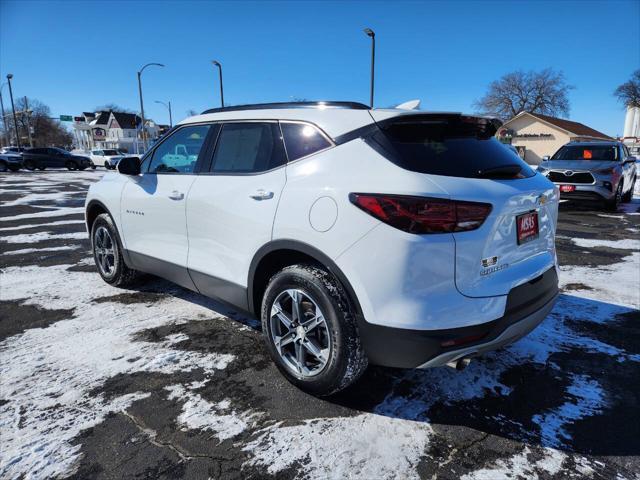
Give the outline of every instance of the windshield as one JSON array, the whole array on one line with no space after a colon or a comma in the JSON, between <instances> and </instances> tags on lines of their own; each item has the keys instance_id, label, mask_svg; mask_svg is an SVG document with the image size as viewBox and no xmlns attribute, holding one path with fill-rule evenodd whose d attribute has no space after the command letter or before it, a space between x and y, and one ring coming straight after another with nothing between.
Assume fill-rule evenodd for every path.
<instances>
[{"instance_id":1,"label":"windshield","mask_svg":"<svg viewBox=\"0 0 640 480\"><path fill-rule=\"evenodd\" d=\"M119 154L118 153L116 150L115 150L104 150L104 155L114 156Z\"/></svg>"},{"instance_id":2,"label":"windshield","mask_svg":"<svg viewBox=\"0 0 640 480\"><path fill-rule=\"evenodd\" d=\"M596 145L592 146L586 145L579 146L574 144L573 146L564 146L554 154L551 160L584 160L607 161L613 161L617 160L617 149L615 145Z\"/></svg>"}]
</instances>

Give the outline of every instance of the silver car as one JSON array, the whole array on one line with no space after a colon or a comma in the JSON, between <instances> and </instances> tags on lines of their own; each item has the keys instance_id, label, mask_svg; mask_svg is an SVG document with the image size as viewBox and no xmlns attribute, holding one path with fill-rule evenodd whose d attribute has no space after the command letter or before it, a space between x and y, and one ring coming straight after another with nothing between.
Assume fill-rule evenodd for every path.
<instances>
[{"instance_id":1,"label":"silver car","mask_svg":"<svg viewBox=\"0 0 640 480\"><path fill-rule=\"evenodd\" d=\"M574 200L592 200L603 201L607 209L615 209L619 203L631 201L637 176L636 158L630 154L629 150L623 143L614 141L603 141L601 142L571 142L563 146L551 157L545 156L542 163L538 167L538 171L559 187L561 198Z\"/></svg>"}]
</instances>

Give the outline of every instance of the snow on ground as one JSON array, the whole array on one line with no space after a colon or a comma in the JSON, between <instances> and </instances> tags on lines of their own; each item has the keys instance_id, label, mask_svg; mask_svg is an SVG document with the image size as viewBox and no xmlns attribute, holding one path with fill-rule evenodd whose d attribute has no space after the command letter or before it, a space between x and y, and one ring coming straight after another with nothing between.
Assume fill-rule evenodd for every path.
<instances>
[{"instance_id":1,"label":"snow on ground","mask_svg":"<svg viewBox=\"0 0 640 480\"><path fill-rule=\"evenodd\" d=\"M4 236L0 238L0 242L11 243L35 243L47 240L76 239L88 239L88 234L84 231L80 232L75 232L56 234L52 234L45 232L40 232L29 234L23 234Z\"/></svg>"},{"instance_id":2,"label":"snow on ground","mask_svg":"<svg viewBox=\"0 0 640 480\"><path fill-rule=\"evenodd\" d=\"M36 218L45 218L61 216L65 216L75 214L84 214L84 207L65 207L63 208L58 208L54 210L50 210L39 212L20 214L17 215L0 217L0 222L4 222Z\"/></svg>"},{"instance_id":3,"label":"snow on ground","mask_svg":"<svg viewBox=\"0 0 640 480\"><path fill-rule=\"evenodd\" d=\"M4 255L23 255L33 253L45 253L59 251L70 250L74 250L78 248L77 244L72 246L66 246L43 248L30 248L14 250L3 252Z\"/></svg>"},{"instance_id":4,"label":"snow on ground","mask_svg":"<svg viewBox=\"0 0 640 480\"><path fill-rule=\"evenodd\" d=\"M628 306L636 309L640 308L640 252L634 252L626 257L620 262L610 265L605 265L596 267L580 266L560 266L560 286L564 287L570 284L584 284L587 289L578 289L574 291L584 297Z\"/></svg>"},{"instance_id":5,"label":"snow on ground","mask_svg":"<svg viewBox=\"0 0 640 480\"><path fill-rule=\"evenodd\" d=\"M276 474L298 462L305 464L305 479L314 480L352 478L357 479L418 478L417 466L429 442L431 427L427 424L371 414L364 414L353 417L307 420L302 425L292 426L275 425L268 427L253 441L243 448L253 456L247 465L260 465L266 467L269 473Z\"/></svg>"},{"instance_id":6,"label":"snow on ground","mask_svg":"<svg viewBox=\"0 0 640 480\"><path fill-rule=\"evenodd\" d=\"M257 421L262 414L258 412L236 412L233 408L230 400L226 399L220 402L212 403L207 401L192 391L202 386L199 382L194 385L175 385L165 388L170 392L167 398L171 400L176 399L183 399L182 412L177 419L179 424L183 425L186 429L198 429L206 431L212 431L215 437L220 441L235 437L250 427L255 427Z\"/></svg>"},{"instance_id":7,"label":"snow on ground","mask_svg":"<svg viewBox=\"0 0 640 480\"><path fill-rule=\"evenodd\" d=\"M84 220L62 220L41 224L32 224L22 225L11 227L6 227L0 228L0 232L13 231L38 228L44 229L49 228L56 226L78 224L84 224Z\"/></svg>"},{"instance_id":8,"label":"snow on ground","mask_svg":"<svg viewBox=\"0 0 640 480\"><path fill-rule=\"evenodd\" d=\"M185 318L211 317L211 311L195 304L169 296L138 308L118 303L91 303L92 299L123 292L105 284L96 273L68 271L70 264L48 267L7 268L3 274L0 301L24 299L24 303L48 309L74 309L73 318L57 322L47 328L30 329L0 343L0 398L12 400L0 407L0 429L3 433L0 457L0 478L15 478L27 473L34 478L51 478L72 472L79 455L79 446L72 446L70 442L82 431L101 422L108 412L125 410L133 402L146 394L138 393L107 400L101 395L93 395L91 391L116 375L135 372L153 372L170 373L200 369L210 376L233 360L230 354L207 354L173 349L171 342L153 343L133 341L132 336L139 331L163 325L183 322Z\"/></svg>"}]
</instances>

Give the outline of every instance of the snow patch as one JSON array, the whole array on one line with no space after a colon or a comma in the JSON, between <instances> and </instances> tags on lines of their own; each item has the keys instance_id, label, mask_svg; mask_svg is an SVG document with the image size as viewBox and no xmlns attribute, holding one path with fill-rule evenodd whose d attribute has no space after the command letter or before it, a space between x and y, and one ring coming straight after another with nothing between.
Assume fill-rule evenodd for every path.
<instances>
[{"instance_id":1,"label":"snow patch","mask_svg":"<svg viewBox=\"0 0 640 480\"><path fill-rule=\"evenodd\" d=\"M595 248L599 247L634 250L640 250L640 240L632 239L625 239L612 241L608 240L595 239L573 238L571 240L576 246L587 248Z\"/></svg>"},{"instance_id":2,"label":"snow patch","mask_svg":"<svg viewBox=\"0 0 640 480\"><path fill-rule=\"evenodd\" d=\"M264 429L258 437L242 449L253 455L246 465L267 467L268 473L273 475L299 463L304 463L304 478L308 480L340 479L347 478L368 479L399 478L408 479L419 478L417 466L428 445L432 430L427 424L386 417L373 414L362 414L354 417L322 418L304 421L301 425L283 426L279 423Z\"/></svg>"},{"instance_id":3,"label":"snow patch","mask_svg":"<svg viewBox=\"0 0 640 480\"><path fill-rule=\"evenodd\" d=\"M167 398L171 400L180 399L184 400L181 413L178 418L178 423L186 429L196 429L208 431L212 431L215 437L220 441L235 437L250 427L255 427L255 423L263 415L259 413L253 413L249 411L236 412L232 407L229 399L214 404L204 399L199 395L189 390L200 388L201 384L197 383L186 388L182 385L175 385L164 388L170 392Z\"/></svg>"},{"instance_id":4,"label":"snow patch","mask_svg":"<svg viewBox=\"0 0 640 480\"><path fill-rule=\"evenodd\" d=\"M72 232L68 233L52 234L45 232L40 232L29 234L22 234L6 236L0 239L0 241L7 243L35 243L48 240L75 239L88 239L87 232L83 231L81 232Z\"/></svg>"},{"instance_id":5,"label":"snow patch","mask_svg":"<svg viewBox=\"0 0 640 480\"><path fill-rule=\"evenodd\" d=\"M34 253L44 253L58 251L71 250L75 250L78 246L60 246L62 247L40 248L31 248L15 250L3 252L3 254L8 255L18 255Z\"/></svg>"},{"instance_id":6,"label":"snow patch","mask_svg":"<svg viewBox=\"0 0 640 480\"><path fill-rule=\"evenodd\" d=\"M0 228L0 231L15 231L35 228L39 228L44 229L55 226L63 225L80 224L85 224L84 220L63 220L42 224L29 224L16 226L12 227L8 227Z\"/></svg>"},{"instance_id":7,"label":"snow patch","mask_svg":"<svg viewBox=\"0 0 640 480\"><path fill-rule=\"evenodd\" d=\"M47 218L51 217L64 216L76 214L84 214L84 207L65 207L54 210L50 210L46 211L22 214L12 216L8 216L0 217L0 222L21 220L35 218Z\"/></svg>"}]
</instances>

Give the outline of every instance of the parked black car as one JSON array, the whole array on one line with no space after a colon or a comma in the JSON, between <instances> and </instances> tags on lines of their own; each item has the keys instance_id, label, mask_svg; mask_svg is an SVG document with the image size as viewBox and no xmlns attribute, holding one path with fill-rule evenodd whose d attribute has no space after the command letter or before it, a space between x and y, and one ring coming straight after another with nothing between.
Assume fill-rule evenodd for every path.
<instances>
[{"instance_id":1,"label":"parked black car","mask_svg":"<svg viewBox=\"0 0 640 480\"><path fill-rule=\"evenodd\" d=\"M18 171L22 166L22 157L20 154L8 153L0 153L0 172L6 172L7 170L14 171Z\"/></svg>"},{"instance_id":2,"label":"parked black car","mask_svg":"<svg viewBox=\"0 0 640 480\"><path fill-rule=\"evenodd\" d=\"M48 148L31 148L27 150L22 154L24 167L29 170L33 170L38 169L43 170L48 167L53 168L66 168L69 170L83 170L94 165L88 157L74 155L62 149L58 148L46 147Z\"/></svg>"}]
</instances>

